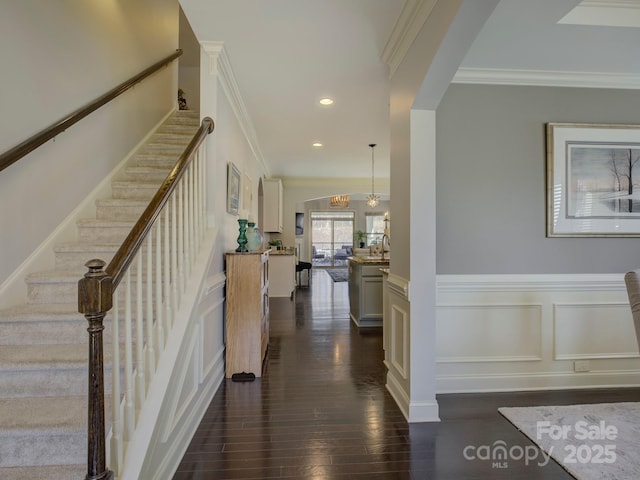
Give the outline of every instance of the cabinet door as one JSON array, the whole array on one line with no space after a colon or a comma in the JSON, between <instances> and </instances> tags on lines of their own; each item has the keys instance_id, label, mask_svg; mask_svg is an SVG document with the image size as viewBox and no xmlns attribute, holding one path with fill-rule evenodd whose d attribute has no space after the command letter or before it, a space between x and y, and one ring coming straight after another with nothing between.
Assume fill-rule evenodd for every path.
<instances>
[{"instance_id":1,"label":"cabinet door","mask_svg":"<svg viewBox=\"0 0 640 480\"><path fill-rule=\"evenodd\" d=\"M276 232L281 233L283 229L283 191L281 179L268 179L263 181L263 232Z\"/></svg>"}]
</instances>

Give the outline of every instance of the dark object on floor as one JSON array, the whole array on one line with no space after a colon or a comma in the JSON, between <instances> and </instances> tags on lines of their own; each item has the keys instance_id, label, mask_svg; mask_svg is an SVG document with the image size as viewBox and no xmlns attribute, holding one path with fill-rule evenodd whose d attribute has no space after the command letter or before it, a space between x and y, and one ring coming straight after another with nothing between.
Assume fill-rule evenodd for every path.
<instances>
[{"instance_id":1,"label":"dark object on floor","mask_svg":"<svg viewBox=\"0 0 640 480\"><path fill-rule=\"evenodd\" d=\"M251 373L241 372L243 373L236 373L231 376L232 381L237 382L247 382L254 381L256 377L255 378L255 374Z\"/></svg>"},{"instance_id":2,"label":"dark object on floor","mask_svg":"<svg viewBox=\"0 0 640 480\"><path fill-rule=\"evenodd\" d=\"M329 276L333 279L334 282L344 282L348 281L348 269L344 268L339 268L341 269L329 269L325 270Z\"/></svg>"},{"instance_id":3,"label":"dark object on floor","mask_svg":"<svg viewBox=\"0 0 640 480\"><path fill-rule=\"evenodd\" d=\"M300 261L296 266L297 279L297 283L298 287L303 287L301 286L310 287L310 271L313 265L309 262L304 262ZM302 286L301 279L301 274L305 269L307 272L307 284Z\"/></svg>"}]
</instances>

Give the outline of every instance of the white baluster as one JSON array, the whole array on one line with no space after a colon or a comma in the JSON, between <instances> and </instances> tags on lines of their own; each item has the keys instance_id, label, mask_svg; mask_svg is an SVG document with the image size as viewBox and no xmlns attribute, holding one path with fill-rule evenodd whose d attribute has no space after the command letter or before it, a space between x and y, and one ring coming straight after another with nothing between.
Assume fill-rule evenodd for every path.
<instances>
[{"instance_id":1,"label":"white baluster","mask_svg":"<svg viewBox=\"0 0 640 480\"><path fill-rule=\"evenodd\" d=\"M191 254L192 250L191 239L191 230L192 226L191 217L191 194L192 190L191 179L191 163L185 173L185 223L184 227L185 233L185 275L187 279L191 272Z\"/></svg>"},{"instance_id":2,"label":"white baluster","mask_svg":"<svg viewBox=\"0 0 640 480\"><path fill-rule=\"evenodd\" d=\"M143 285L142 280L143 272L142 253L140 250L136 256L136 273L137 277L136 300L136 378L136 410L140 411L144 402L146 389L145 388L144 336L143 317Z\"/></svg>"},{"instance_id":3,"label":"white baluster","mask_svg":"<svg viewBox=\"0 0 640 480\"><path fill-rule=\"evenodd\" d=\"M145 342L146 352L145 362L146 368L145 374L146 378L146 385L148 385L152 376L155 371L155 357L154 334L153 296L153 233L153 229L151 229L147 237L147 254L146 258L147 268L147 280L146 291L147 297L145 322L146 324L147 337Z\"/></svg>"},{"instance_id":4,"label":"white baluster","mask_svg":"<svg viewBox=\"0 0 640 480\"><path fill-rule=\"evenodd\" d=\"M195 153L194 164L194 244L195 252L199 251L201 229L200 206L200 184L199 180L200 166L200 156L201 148Z\"/></svg>"},{"instance_id":5,"label":"white baluster","mask_svg":"<svg viewBox=\"0 0 640 480\"><path fill-rule=\"evenodd\" d=\"M136 421L135 416L134 382L133 377L132 325L131 298L131 274L130 269L126 271L125 288L125 358L125 420L127 440L131 440L133 436Z\"/></svg>"},{"instance_id":6,"label":"white baluster","mask_svg":"<svg viewBox=\"0 0 640 480\"><path fill-rule=\"evenodd\" d=\"M171 317L168 321L171 328L174 322L175 314L179 306L178 283L178 278L177 271L178 273L177 258L177 215L176 198L175 191L171 198L171 217L172 221L171 230L171 275L172 297L172 310Z\"/></svg>"},{"instance_id":7,"label":"white baluster","mask_svg":"<svg viewBox=\"0 0 640 480\"><path fill-rule=\"evenodd\" d=\"M111 311L112 317L112 432L110 449L111 463L110 467L118 476L120 468L123 463L123 443L122 431L123 427L122 422L121 411L122 405L120 379L120 353L119 330L119 305L118 288L113 294L113 306Z\"/></svg>"},{"instance_id":8,"label":"white baluster","mask_svg":"<svg viewBox=\"0 0 640 480\"><path fill-rule=\"evenodd\" d=\"M183 189L184 181L184 176L178 183L176 198L177 196L178 222L177 233L178 237L177 250L178 274L178 290L180 297L185 289L184 253L184 187Z\"/></svg>"},{"instance_id":9,"label":"white baluster","mask_svg":"<svg viewBox=\"0 0 640 480\"><path fill-rule=\"evenodd\" d=\"M155 225L156 234L155 271L155 283L156 297L155 302L156 306L155 311L156 314L155 321L157 333L157 342L156 361L161 351L163 351L165 343L164 329L163 322L162 289L163 285L162 268L162 250L161 221L159 215Z\"/></svg>"},{"instance_id":10,"label":"white baluster","mask_svg":"<svg viewBox=\"0 0 640 480\"><path fill-rule=\"evenodd\" d=\"M170 238L170 209L169 204L165 207L164 222L164 235L165 239L164 244L164 287L164 291L165 313L164 317L165 327L165 336L168 338L170 331L173 306L171 300L172 294L170 281L171 279L171 261Z\"/></svg>"}]
</instances>

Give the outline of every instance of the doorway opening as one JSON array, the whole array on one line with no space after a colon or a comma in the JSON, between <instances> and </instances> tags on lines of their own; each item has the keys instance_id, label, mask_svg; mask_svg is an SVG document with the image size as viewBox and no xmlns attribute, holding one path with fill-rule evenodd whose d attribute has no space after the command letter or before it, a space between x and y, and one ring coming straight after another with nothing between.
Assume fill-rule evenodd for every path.
<instances>
[{"instance_id":1,"label":"doorway opening","mask_svg":"<svg viewBox=\"0 0 640 480\"><path fill-rule=\"evenodd\" d=\"M347 258L353 254L354 220L355 216L354 212L350 212L312 211L310 217L311 228L312 262L312 266L322 268L345 267L347 264Z\"/></svg>"}]
</instances>

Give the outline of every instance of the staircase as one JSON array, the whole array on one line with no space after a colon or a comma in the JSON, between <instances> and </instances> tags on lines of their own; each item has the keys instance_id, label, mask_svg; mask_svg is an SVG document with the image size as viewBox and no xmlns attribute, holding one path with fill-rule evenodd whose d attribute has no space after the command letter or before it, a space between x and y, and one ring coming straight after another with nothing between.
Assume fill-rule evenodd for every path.
<instances>
[{"instance_id":1,"label":"staircase","mask_svg":"<svg viewBox=\"0 0 640 480\"><path fill-rule=\"evenodd\" d=\"M85 262L94 257L109 261L181 154L199 126L199 114L187 111L177 111L159 129L129 163L120 177L112 183L112 198L98 200L96 217L77 221L77 241L55 246L55 270L30 274L26 279L29 303L0 311L0 478L4 480L81 479L87 474L87 378L88 346L87 321L78 313L77 282L86 273ZM105 325L105 392L110 392L111 385L110 356L110 325L108 316ZM106 394L105 416L110 418L110 399Z\"/></svg>"}]
</instances>

